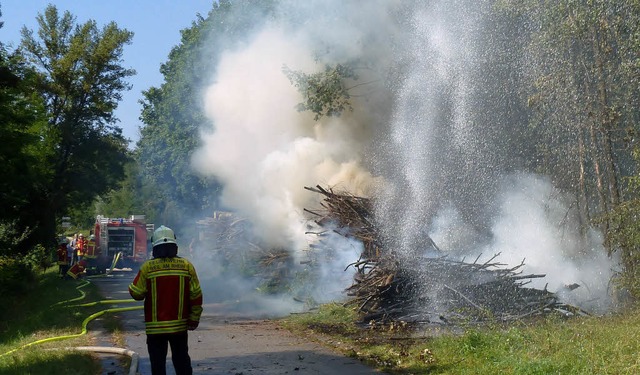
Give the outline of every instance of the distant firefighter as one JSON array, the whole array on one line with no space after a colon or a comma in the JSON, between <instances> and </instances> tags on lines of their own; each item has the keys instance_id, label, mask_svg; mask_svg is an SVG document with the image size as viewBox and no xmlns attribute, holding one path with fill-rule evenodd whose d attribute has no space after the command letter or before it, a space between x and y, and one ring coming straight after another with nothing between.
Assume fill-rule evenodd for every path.
<instances>
[{"instance_id":1,"label":"distant firefighter","mask_svg":"<svg viewBox=\"0 0 640 375\"><path fill-rule=\"evenodd\" d=\"M91 234L86 244L86 249L85 249L83 258L86 262L88 271L92 269L92 272L97 272L98 264L98 258L99 254L96 246L95 235Z\"/></svg>"},{"instance_id":2,"label":"distant firefighter","mask_svg":"<svg viewBox=\"0 0 640 375\"><path fill-rule=\"evenodd\" d=\"M76 253L77 261L80 262L86 254L87 243L88 241L87 240L81 232L78 236L78 239L76 243Z\"/></svg>"},{"instance_id":3,"label":"distant firefighter","mask_svg":"<svg viewBox=\"0 0 640 375\"><path fill-rule=\"evenodd\" d=\"M73 279L77 279L82 275L86 268L86 261L83 259L77 262L77 263L70 267L66 274Z\"/></svg>"},{"instance_id":4,"label":"distant firefighter","mask_svg":"<svg viewBox=\"0 0 640 375\"><path fill-rule=\"evenodd\" d=\"M65 277L69 267L69 262L67 249L68 241L66 238L61 238L58 243L58 247L56 252L57 258L57 263L59 267L59 277Z\"/></svg>"}]
</instances>

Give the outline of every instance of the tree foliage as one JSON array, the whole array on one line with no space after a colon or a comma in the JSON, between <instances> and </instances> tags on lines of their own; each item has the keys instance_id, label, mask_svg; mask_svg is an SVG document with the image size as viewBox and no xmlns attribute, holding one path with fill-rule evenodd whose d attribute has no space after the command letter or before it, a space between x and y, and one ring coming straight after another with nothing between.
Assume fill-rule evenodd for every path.
<instances>
[{"instance_id":1,"label":"tree foliage","mask_svg":"<svg viewBox=\"0 0 640 375\"><path fill-rule=\"evenodd\" d=\"M604 0L519 1L511 0L497 0L485 18L491 26L484 29L479 39L487 49L478 55L480 70L479 76L485 87L477 91L483 95L469 99L479 110L470 115L471 121L482 124L483 140L492 146L492 151L482 154L489 157L492 169L515 168L539 173L550 178L555 186L574 197L572 207L577 213L586 235L588 226L599 225L605 237L605 245L610 253L620 252L628 278L623 278L638 297L640 289L628 280L638 280L640 264L635 254L640 244L636 219L640 215L639 194L637 187L638 159L633 156L638 150L640 84L640 2L633 0L610 1ZM317 116L338 115L348 106L347 78L328 66L326 71L315 74L305 74L284 69L294 86L298 87L305 99L299 109L313 111ZM447 186L448 191L456 191L454 181L463 179L461 170L456 170L454 178Z\"/></svg>"},{"instance_id":2,"label":"tree foliage","mask_svg":"<svg viewBox=\"0 0 640 375\"><path fill-rule=\"evenodd\" d=\"M16 233L28 233L16 247L16 251L24 253L36 244L50 244L56 236L56 221L67 213L71 207L80 207L90 204L96 195L109 190L123 176L123 164L128 158L125 141L113 115L123 90L130 88L125 79L135 73L121 66L122 48L131 41L132 33L120 29L112 22L99 30L94 20L79 25L68 11L60 15L56 7L50 4L37 18L39 29L35 32L23 27L21 45L14 54L21 65L5 65L12 60L3 59L2 63L12 73L5 75L7 84L0 95L0 105L11 107L1 113L9 120L3 123L3 139L16 141L6 148L6 165L23 171L14 175L26 192L22 193L12 185L18 182L11 181L1 187L13 198L2 203L10 206L6 219Z\"/></svg>"},{"instance_id":3,"label":"tree foliage","mask_svg":"<svg viewBox=\"0 0 640 375\"><path fill-rule=\"evenodd\" d=\"M202 20L182 32L182 44L172 50L169 61L162 66L161 71L165 76L165 83L159 88L151 88L144 92L144 100L142 114L142 120L145 126L141 131L141 138L137 146L137 157L145 183L154 187L156 206L154 215L158 216L168 225L172 225L174 220L178 222L190 212L199 211L208 205L206 191L210 183L196 175L190 168L190 156L198 145L198 129L206 123L198 98L198 90L201 82L205 80L206 71L198 66L197 52L202 48Z\"/></svg>"},{"instance_id":4,"label":"tree foliage","mask_svg":"<svg viewBox=\"0 0 640 375\"><path fill-rule=\"evenodd\" d=\"M45 154L41 149L39 135L43 130L46 121L42 114L43 104L39 97L31 90L34 73L21 59L19 55L9 55L2 45L0 51L0 137L4 145L0 148L0 161L4 167L5 175L11 177L0 180L0 189L3 193L3 198L0 202L0 213L2 220L16 218L20 213L23 206L28 203L31 193L32 185L48 172L41 167Z\"/></svg>"},{"instance_id":5,"label":"tree foliage","mask_svg":"<svg viewBox=\"0 0 640 375\"><path fill-rule=\"evenodd\" d=\"M637 109L640 98L640 87L637 83L640 76L640 67L637 57L640 52L640 2L631 0L613 2L601 0L589 1L567 1L539 2L503 2L525 16L531 27L530 42L527 48L529 83L529 98L534 128L539 139L537 143L543 161L540 171L552 177L556 185L573 194L584 225L598 224L605 235L605 244L610 254L619 252L624 271L618 280L636 296L640 296L638 258L633 255L640 244L635 219L639 213L637 181L637 141L639 118Z\"/></svg>"},{"instance_id":6,"label":"tree foliage","mask_svg":"<svg viewBox=\"0 0 640 375\"><path fill-rule=\"evenodd\" d=\"M0 161L4 168L5 176L0 183L0 191L2 195L0 202L0 253L9 254L19 249L26 253L25 242L33 234L35 226L27 209L33 196L37 196L39 187L46 183L50 173L45 166L45 161L50 152L42 144L40 136L46 125L42 99L32 90L35 73L19 54L7 52L4 46L0 46L0 135L3 145L0 149Z\"/></svg>"},{"instance_id":7,"label":"tree foliage","mask_svg":"<svg viewBox=\"0 0 640 375\"><path fill-rule=\"evenodd\" d=\"M202 112L201 90L213 80L221 53L248 39L276 9L277 1L216 1L206 18L201 16L181 32L182 39L159 69L165 78L162 85L145 90L142 105L143 128L134 156L138 164L127 164L126 143L113 115L122 91L129 88L124 79L134 72L121 66L122 47L131 41L132 34L112 23L99 30L93 20L79 26L68 12L61 15L50 5L38 18L39 32L24 30L22 47L15 55L0 50L0 137L6 141L0 157L12 177L0 182L3 199L0 203L0 240L12 247L53 236L55 218L87 206L100 193L97 208L119 217L143 213L152 221L178 228L218 208L219 182L193 173L190 156L200 146L199 131L216 130ZM573 205L585 229L592 224L601 225L610 253L620 253L624 269L619 281L637 297L640 293L640 260L636 255L640 247L638 171L638 135L640 119L640 1L634 0L607 1L603 0L495 0L485 19L489 25L477 39L490 47L476 54L481 85L468 104L479 109L470 114L467 122L481 125L483 157L468 163L463 150L443 147L439 157L453 159L455 167L443 173L447 195L473 195L465 210L476 211L494 182L478 182L470 194L465 168L474 169L481 163L488 170L531 170L550 178L555 186L574 197ZM283 72L304 97L297 109L313 112L317 119L323 116L339 116L354 106L350 90L358 78L350 61L328 63L323 71L312 73L293 71L284 65ZM455 98L444 98L440 122L450 122ZM403 61L388 59L399 66L389 66L389 76L402 77ZM362 51L378 48L363 41ZM302 18L290 22L304 24Z\"/></svg>"},{"instance_id":8,"label":"tree foliage","mask_svg":"<svg viewBox=\"0 0 640 375\"><path fill-rule=\"evenodd\" d=\"M140 177L139 164L132 160L125 165L125 178L118 183L118 186L97 198L92 212L92 220L98 214L110 217L128 217L132 215L137 215L144 214L149 222L155 222L155 206L159 203L153 200L155 198L151 185L143 184Z\"/></svg>"},{"instance_id":9,"label":"tree foliage","mask_svg":"<svg viewBox=\"0 0 640 375\"><path fill-rule=\"evenodd\" d=\"M348 88L346 84L347 80L359 80L351 64L336 64L334 65L325 65L324 71L316 73L310 74L292 70L286 66L283 67L283 72L289 80L298 90L302 95L305 100L297 105L298 111L311 111L315 116L315 121L324 116L339 116L346 110L353 110L350 100L351 96Z\"/></svg>"},{"instance_id":10,"label":"tree foliage","mask_svg":"<svg viewBox=\"0 0 640 375\"><path fill-rule=\"evenodd\" d=\"M152 215L165 224L177 228L203 215L210 215L217 206L220 187L215 179L203 177L194 172L191 166L191 156L200 144L200 131L216 127L204 116L201 95L201 90L210 83L222 50L236 42L248 38L254 28L260 26L256 21L256 13L268 13L273 2L227 1L216 2L207 17L200 17L188 28L181 31L181 42L171 50L167 61L159 68L164 77L164 83L159 87L152 87L145 91L141 118L145 125L141 130L141 138L137 145L136 157L140 165L140 173L145 185L151 186L155 210Z\"/></svg>"}]
</instances>

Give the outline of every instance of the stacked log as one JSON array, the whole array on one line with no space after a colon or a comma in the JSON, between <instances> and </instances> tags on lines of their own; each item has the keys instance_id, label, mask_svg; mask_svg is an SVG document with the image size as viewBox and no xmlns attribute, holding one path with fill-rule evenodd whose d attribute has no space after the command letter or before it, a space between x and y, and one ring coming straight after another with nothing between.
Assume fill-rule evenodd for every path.
<instances>
[{"instance_id":1,"label":"stacked log","mask_svg":"<svg viewBox=\"0 0 640 375\"><path fill-rule=\"evenodd\" d=\"M397 321L416 323L442 323L498 321L508 321L547 314L556 311L566 314L585 313L578 309L560 302L554 293L547 290L526 287L533 279L546 277L539 274L523 274L524 263L510 268L496 261L500 254L495 255L489 261L478 263L480 256L472 262L450 259L440 251L430 238L425 238L423 242L431 247L430 251L412 249L411 256L386 247L389 242L380 237L380 232L376 227L370 199L315 186L306 189L323 195L320 210L304 210L313 216L315 222L344 236L361 240L365 248L359 260L347 266L356 270L353 284L346 291L350 299L348 303L357 306L364 322L387 323Z\"/></svg>"}]
</instances>

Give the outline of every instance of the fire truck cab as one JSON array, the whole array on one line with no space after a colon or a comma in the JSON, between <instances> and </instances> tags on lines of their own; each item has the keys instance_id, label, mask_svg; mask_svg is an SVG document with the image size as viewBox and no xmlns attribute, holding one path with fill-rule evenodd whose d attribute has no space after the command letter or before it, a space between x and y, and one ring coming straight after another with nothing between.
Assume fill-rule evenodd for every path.
<instances>
[{"instance_id":1,"label":"fire truck cab","mask_svg":"<svg viewBox=\"0 0 640 375\"><path fill-rule=\"evenodd\" d=\"M108 264L112 267L123 268L137 268L149 257L150 241L154 228L154 224L148 224L145 219L145 215L133 215L127 218L109 218L98 214L95 224L95 239L100 261L98 263L102 265Z\"/></svg>"}]
</instances>

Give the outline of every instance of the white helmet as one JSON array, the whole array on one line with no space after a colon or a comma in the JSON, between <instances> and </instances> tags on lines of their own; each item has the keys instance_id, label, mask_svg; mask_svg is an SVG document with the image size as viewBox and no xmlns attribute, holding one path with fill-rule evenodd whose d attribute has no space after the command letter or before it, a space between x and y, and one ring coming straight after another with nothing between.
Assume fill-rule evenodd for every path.
<instances>
[{"instance_id":1,"label":"white helmet","mask_svg":"<svg viewBox=\"0 0 640 375\"><path fill-rule=\"evenodd\" d=\"M176 238L175 234L174 234L173 230L163 225L155 230L152 237L152 246L154 247L161 244L168 243L172 243L177 245Z\"/></svg>"}]
</instances>

